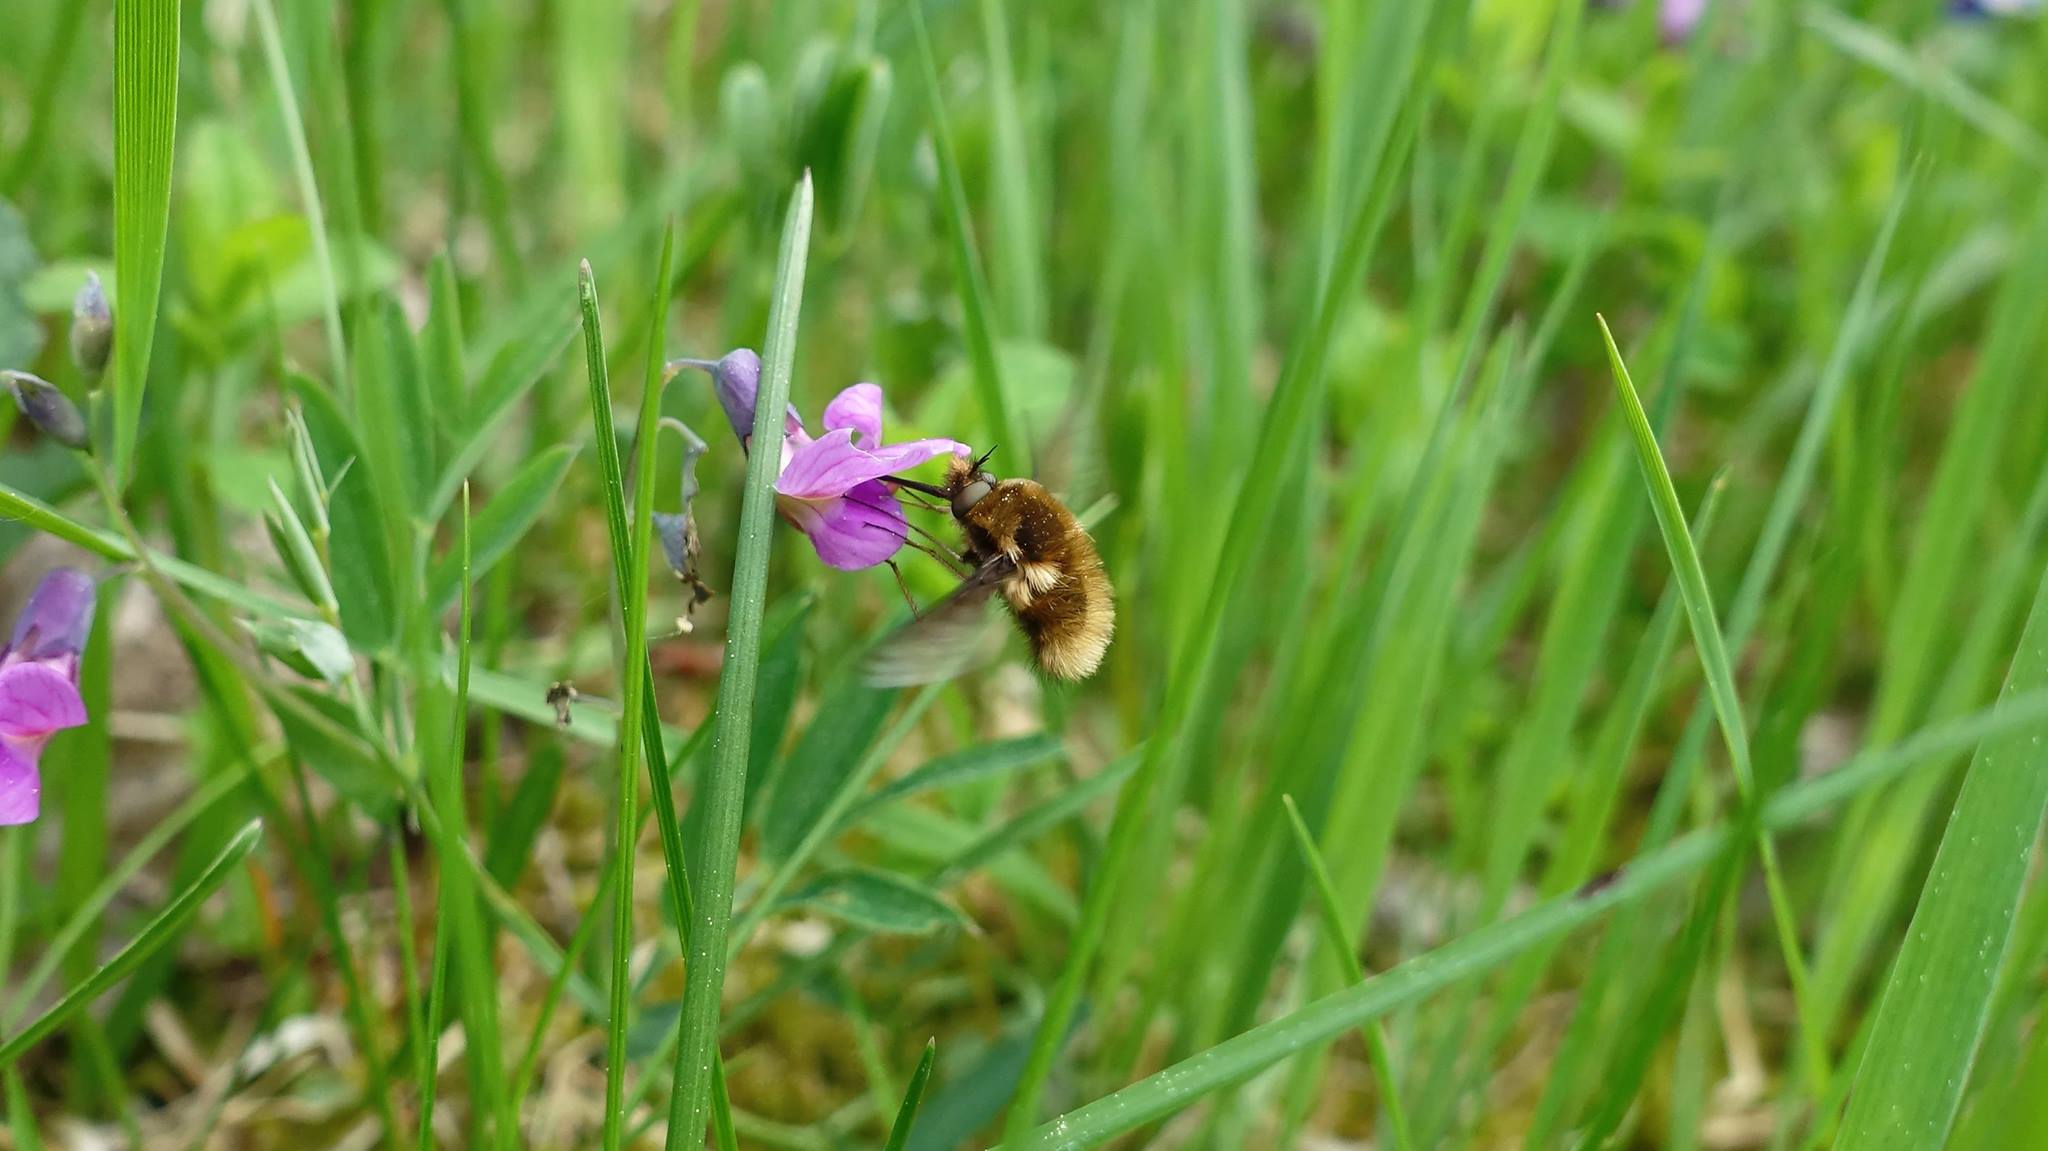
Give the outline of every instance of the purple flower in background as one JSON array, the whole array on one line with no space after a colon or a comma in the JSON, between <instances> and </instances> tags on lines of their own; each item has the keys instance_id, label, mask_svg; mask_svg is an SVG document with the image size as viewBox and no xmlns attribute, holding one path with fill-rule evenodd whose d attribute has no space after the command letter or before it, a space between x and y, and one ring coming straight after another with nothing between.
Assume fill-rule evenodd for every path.
<instances>
[{"instance_id":1,"label":"purple flower in background","mask_svg":"<svg viewBox=\"0 0 2048 1151\"><path fill-rule=\"evenodd\" d=\"M1666 45L1682 44L1693 35L1706 12L1711 0L1658 0L1658 25L1661 38ZM1624 9L1630 6L1632 0L1594 0L1594 7L1616 10Z\"/></svg>"},{"instance_id":2,"label":"purple flower in background","mask_svg":"<svg viewBox=\"0 0 2048 1151\"><path fill-rule=\"evenodd\" d=\"M1984 16L1995 17L2006 17L2038 14L2043 8L2042 0L1953 0L1951 11L1956 15L1968 17Z\"/></svg>"},{"instance_id":3,"label":"purple flower in background","mask_svg":"<svg viewBox=\"0 0 2048 1151\"><path fill-rule=\"evenodd\" d=\"M883 391L873 383L858 383L843 390L827 405L823 417L824 435L813 439L793 406L786 411L776 490L778 512L807 536L823 563L842 570L859 570L885 562L901 547L909 530L895 488L882 478L946 454L968 456L970 448L951 439L931 438L886 445L882 441ZM761 364L753 350L741 348L716 361L676 360L673 365L700 368L712 375L718 399L744 448L751 436Z\"/></svg>"},{"instance_id":4,"label":"purple flower in background","mask_svg":"<svg viewBox=\"0 0 2048 1151\"><path fill-rule=\"evenodd\" d=\"M1690 38L1707 11L1709 0L1661 0L1659 11L1659 30L1666 44L1680 43Z\"/></svg>"},{"instance_id":5,"label":"purple flower in background","mask_svg":"<svg viewBox=\"0 0 2048 1151\"><path fill-rule=\"evenodd\" d=\"M0 650L0 825L26 824L38 818L40 802L39 756L52 733L84 724L88 716L78 688L79 665L97 601L93 578L73 568L59 568L47 574L35 589L22 612L8 645Z\"/></svg>"}]
</instances>

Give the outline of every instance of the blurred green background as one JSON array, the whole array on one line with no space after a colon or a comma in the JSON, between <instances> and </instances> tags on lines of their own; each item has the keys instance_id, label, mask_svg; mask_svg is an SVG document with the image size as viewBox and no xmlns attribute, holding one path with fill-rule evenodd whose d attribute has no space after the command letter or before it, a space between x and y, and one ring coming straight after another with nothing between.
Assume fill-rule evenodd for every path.
<instances>
[{"instance_id":1,"label":"blurred green background","mask_svg":"<svg viewBox=\"0 0 2048 1151\"><path fill-rule=\"evenodd\" d=\"M2028 858L2043 814L2039 633L2021 643L2048 552L2048 18L1924 0L1726 0L1706 5L1538 0L956 0L747 3L718 0L13 0L0 11L0 365L44 376L93 414L95 452L69 452L0 403L0 604L59 562L107 575L82 687L94 720L45 751L43 820L0 832L0 1035L54 1010L48 1034L0 1050L10 1147L700 1146L668 1121L687 974L669 848L735 893L710 1138L742 1147L2029 1147L2048 1139L2048 903ZM928 689L865 686L860 651L907 613L889 570L831 571L787 525L775 526L758 645L726 646L747 469L704 375L685 371L656 400L707 440L693 510L713 599L697 610L658 554L622 600L602 437L628 458L651 361L768 346L771 310L799 302L790 398L810 421L850 382L883 385L890 435L997 444L996 472L1041 478L1089 522L1119 596L1118 633L1102 672L1075 687L1033 676L1015 639L994 665ZM642 605L673 812L638 775L622 610ZM91 270L114 301L117 361L96 381L67 352L73 295ZM640 788L626 939L613 929L620 758ZM577 275L590 261L615 412L594 422ZM713 748L720 679L749 681L748 748ZM716 851L719 788L745 801L737 863ZM906 549L907 592L930 604L953 577ZM678 441L661 439L653 508L677 511ZM547 698L557 682L581 693L566 727ZM809 266L777 277L790 236Z\"/></svg>"}]
</instances>

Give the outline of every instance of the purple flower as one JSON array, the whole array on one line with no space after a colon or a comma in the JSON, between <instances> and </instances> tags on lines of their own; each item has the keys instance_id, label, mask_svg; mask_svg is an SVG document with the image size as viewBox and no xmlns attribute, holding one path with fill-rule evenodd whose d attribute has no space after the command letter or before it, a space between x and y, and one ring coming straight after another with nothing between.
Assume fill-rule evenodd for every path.
<instances>
[{"instance_id":1,"label":"purple flower","mask_svg":"<svg viewBox=\"0 0 2048 1151\"><path fill-rule=\"evenodd\" d=\"M812 438L793 406L786 411L776 490L778 513L806 534L823 563L842 570L859 570L885 562L899 550L909 530L894 486L882 478L949 453L965 457L971 449L956 441L936 437L886 445L882 441L883 391L873 383L858 383L840 392L824 409L822 437ZM718 398L744 448L751 436L761 363L752 350L741 348L716 361L678 360L673 365L695 367L711 373Z\"/></svg>"},{"instance_id":2,"label":"purple flower","mask_svg":"<svg viewBox=\"0 0 2048 1151\"><path fill-rule=\"evenodd\" d=\"M1953 14L1964 17L2008 17L2032 15L2041 11L2043 7L2041 0L1954 0L1950 7Z\"/></svg>"},{"instance_id":3,"label":"purple flower","mask_svg":"<svg viewBox=\"0 0 2048 1151\"><path fill-rule=\"evenodd\" d=\"M39 756L52 733L84 724L88 716L78 688L79 664L95 609L96 589L92 578L75 569L59 568L46 575L35 589L21 615L8 645L0 650L0 825L26 824L38 818L40 797Z\"/></svg>"},{"instance_id":4,"label":"purple flower","mask_svg":"<svg viewBox=\"0 0 2048 1151\"><path fill-rule=\"evenodd\" d=\"M1660 4L1659 21L1660 32L1666 43L1680 43L1690 38L1706 12L1709 0L1665 0Z\"/></svg>"}]
</instances>

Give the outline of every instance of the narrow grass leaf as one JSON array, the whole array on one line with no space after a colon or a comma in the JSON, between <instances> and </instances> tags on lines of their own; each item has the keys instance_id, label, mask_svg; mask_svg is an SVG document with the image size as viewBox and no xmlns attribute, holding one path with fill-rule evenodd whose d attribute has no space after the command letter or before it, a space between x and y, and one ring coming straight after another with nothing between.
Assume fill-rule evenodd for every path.
<instances>
[{"instance_id":1,"label":"narrow grass leaf","mask_svg":"<svg viewBox=\"0 0 2048 1151\"><path fill-rule=\"evenodd\" d=\"M252 821L237 833L207 867L171 899L129 943L41 1015L0 1044L0 1067L11 1067L26 1051L91 1003L151 955L176 938L187 921L213 891L233 874L237 866L262 840L262 821Z\"/></svg>"},{"instance_id":2,"label":"narrow grass leaf","mask_svg":"<svg viewBox=\"0 0 2048 1151\"><path fill-rule=\"evenodd\" d=\"M1617 390L1652 501L1652 507L1667 548L1744 807L1752 808L1761 800L1750 759L1749 738L1719 620L1693 538L1654 433L1604 317L1597 317L1606 347ZM1769 833L1759 832L1757 844L1779 943L1797 1006L1806 1008L1811 999L1796 918ZM1812 1027L1801 1028L1803 1065L1810 1086L1817 1088L1828 1075L1826 1056ZM1718 909L1697 908L1694 915L1718 918ZM1881 265L1883 239L1878 250Z\"/></svg>"},{"instance_id":3,"label":"narrow grass leaf","mask_svg":"<svg viewBox=\"0 0 2048 1151\"><path fill-rule=\"evenodd\" d=\"M922 1098L935 1064L936 1040L932 1039L928 1043L910 1080L891 1128L885 1151L904 1151L914 1126Z\"/></svg>"},{"instance_id":4,"label":"narrow grass leaf","mask_svg":"<svg viewBox=\"0 0 2048 1151\"><path fill-rule=\"evenodd\" d=\"M874 809L929 791L946 789L970 782L998 778L1053 759L1062 752L1059 740L1046 732L985 743L940 756L862 797L841 819L841 826L853 826Z\"/></svg>"},{"instance_id":5,"label":"narrow grass leaf","mask_svg":"<svg viewBox=\"0 0 2048 1151\"><path fill-rule=\"evenodd\" d=\"M462 411L472 413L466 426L455 428L456 443L448 453L425 509L425 519L436 522L448 511L464 482L497 444L499 433L520 404L549 372L578 332L573 325L561 326L552 314L524 330L520 338L502 347L471 391Z\"/></svg>"},{"instance_id":6,"label":"narrow grass leaf","mask_svg":"<svg viewBox=\"0 0 2048 1151\"><path fill-rule=\"evenodd\" d=\"M945 111L943 93L921 5L910 6L925 100L925 107L939 171L942 214L946 224L976 391L993 443L1003 446L1015 474L1030 474L1031 449L1008 407L995 347L991 295L974 236L972 217Z\"/></svg>"},{"instance_id":7,"label":"narrow grass leaf","mask_svg":"<svg viewBox=\"0 0 2048 1151\"><path fill-rule=\"evenodd\" d=\"M712 759L701 801L707 810L696 875L701 876L700 920L692 929L674 1091L679 1100L667 1134L668 1147L692 1146L702 1139L714 1063L732 898L761 645L768 563L773 537L773 488L779 453L766 449L749 454L738 533L725 654L721 670ZM813 208L811 180L800 178L790 202L780 246L752 441L762 445L778 444L789 395Z\"/></svg>"},{"instance_id":8,"label":"narrow grass leaf","mask_svg":"<svg viewBox=\"0 0 2048 1151\"><path fill-rule=\"evenodd\" d=\"M1874 1029L1855 1080L1840 1145L1880 1151L1945 1145L1987 1026L1994 982L2007 948L2048 802L2048 758L2039 735L2016 732L1985 741L1978 749L1953 808L1926 885L1878 1007ZM2048 684L2048 579L2043 580L2001 696L2005 703Z\"/></svg>"},{"instance_id":9,"label":"narrow grass leaf","mask_svg":"<svg viewBox=\"0 0 2048 1151\"><path fill-rule=\"evenodd\" d=\"M1324 363L1351 290L1379 239L1371 196L1362 196L1337 239L1337 256L1309 323L1298 329L1267 407L1244 479L1235 499L1214 572L1192 585L1209 589L1204 609L1179 643L1144 756L1120 798L1103 860L1089 884L1082 922L1040 1024L1005 1125L1005 1141L1016 1141L1035 1122L1039 1099L1078 1008L1083 987L1105 935L1123 873L1131 866L1143 825L1152 818L1153 796L1176 748L1180 729L1207 688L1227 612L1279 502L1284 456L1301 438L1324 393ZM1359 187L1374 187L1391 153L1387 147L1400 101L1421 57L1422 34L1434 5L1378 6L1376 16L1396 22L1372 40L1375 50L1388 52L1380 89L1372 94L1379 128L1357 154Z\"/></svg>"},{"instance_id":10,"label":"narrow grass leaf","mask_svg":"<svg viewBox=\"0 0 2048 1151\"><path fill-rule=\"evenodd\" d=\"M154 336L166 244L177 115L182 5L178 0L115 0L114 65L114 218L117 303L115 309L115 369L111 470L118 485L128 476L138 436L143 397Z\"/></svg>"},{"instance_id":11,"label":"narrow grass leaf","mask_svg":"<svg viewBox=\"0 0 2048 1151\"><path fill-rule=\"evenodd\" d=\"M847 869L826 873L776 902L775 910L819 913L874 933L926 935L945 928L967 926L968 919L930 889L900 876L871 869Z\"/></svg>"},{"instance_id":12,"label":"narrow grass leaf","mask_svg":"<svg viewBox=\"0 0 2048 1151\"><path fill-rule=\"evenodd\" d=\"M772 860L786 859L814 826L862 762L887 719L898 693L893 689L875 688L855 674L843 674L820 703L818 719L809 724L780 768L762 816L762 854Z\"/></svg>"},{"instance_id":13,"label":"narrow grass leaf","mask_svg":"<svg viewBox=\"0 0 2048 1151\"><path fill-rule=\"evenodd\" d=\"M72 910L26 975L12 986L5 1017L9 1022L34 1001L57 968L60 960L81 942L98 917L139 871L174 839L241 785L245 776L239 771L228 771L213 777L146 832L114 867L83 897L71 903Z\"/></svg>"},{"instance_id":14,"label":"narrow grass leaf","mask_svg":"<svg viewBox=\"0 0 2048 1151\"><path fill-rule=\"evenodd\" d=\"M1002 1144L1003 1151L1081 1151L1182 1110L1214 1091L1236 1084L1297 1053L1319 1047L1347 1031L1420 1000L1445 987L1492 970L1525 951L1562 936L1621 906L1635 904L1701 871L1735 840L1740 828L1722 824L1686 835L1619 868L1609 881L1540 903L1524 912L1489 925L1207 1049ZM1760 824L1771 831L1797 826L1841 802L1984 739L2026 736L2048 722L2048 691L2035 691L2007 702L2005 706L1926 730L1894 748L1862 754L1828 775L1783 789L1764 804Z\"/></svg>"},{"instance_id":15,"label":"narrow grass leaf","mask_svg":"<svg viewBox=\"0 0 2048 1151\"><path fill-rule=\"evenodd\" d=\"M1297 845L1316 888L1326 944L1339 954L1348 984L1362 984L1366 977L1347 932L1338 897L1321 855L1291 796L1281 797ZM1398 1083L1385 1033L1378 1019L1362 1027L1368 1054L1395 1148L1406 1151L1414 1146L1401 1100Z\"/></svg>"}]
</instances>

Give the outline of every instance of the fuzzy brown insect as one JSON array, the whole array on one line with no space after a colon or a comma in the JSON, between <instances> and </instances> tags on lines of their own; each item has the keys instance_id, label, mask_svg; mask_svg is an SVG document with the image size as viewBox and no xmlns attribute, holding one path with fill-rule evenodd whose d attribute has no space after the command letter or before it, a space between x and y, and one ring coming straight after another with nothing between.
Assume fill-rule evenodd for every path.
<instances>
[{"instance_id":1,"label":"fuzzy brown insect","mask_svg":"<svg viewBox=\"0 0 2048 1151\"><path fill-rule=\"evenodd\" d=\"M969 568L959 588L879 646L867 664L870 682L893 684L932 682L956 674L973 660L982 603L998 594L1030 644L1035 664L1050 677L1073 682L1096 672L1111 640L1115 619L1113 591L1092 538L1071 511L1042 485L1030 479L1000 479L981 469L978 461L952 460L943 486L890 477L900 485L944 500L963 532L966 544L959 557Z\"/></svg>"}]
</instances>

